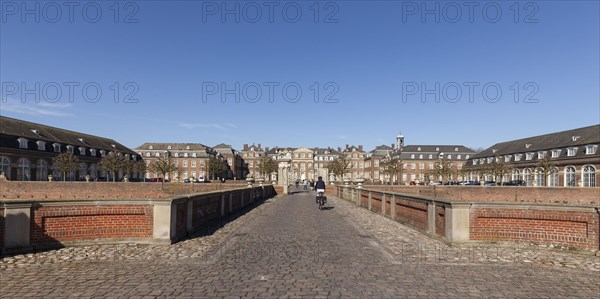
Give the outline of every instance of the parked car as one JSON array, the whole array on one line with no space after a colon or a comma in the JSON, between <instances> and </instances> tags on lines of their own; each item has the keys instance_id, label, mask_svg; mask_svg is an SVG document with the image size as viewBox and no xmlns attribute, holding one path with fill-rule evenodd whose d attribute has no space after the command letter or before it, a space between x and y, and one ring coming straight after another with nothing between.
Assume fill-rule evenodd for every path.
<instances>
[{"instance_id":1,"label":"parked car","mask_svg":"<svg viewBox=\"0 0 600 299\"><path fill-rule=\"evenodd\" d=\"M526 186L526 182L522 180L514 180L507 182L503 183L503 185L508 186Z\"/></svg>"},{"instance_id":2,"label":"parked car","mask_svg":"<svg viewBox=\"0 0 600 299\"><path fill-rule=\"evenodd\" d=\"M497 186L497 183L494 181L485 181L484 184L484 186Z\"/></svg>"},{"instance_id":3,"label":"parked car","mask_svg":"<svg viewBox=\"0 0 600 299\"><path fill-rule=\"evenodd\" d=\"M183 182L186 183L190 183L191 181L191 180L186 178L186 180L185 178Z\"/></svg>"},{"instance_id":4,"label":"parked car","mask_svg":"<svg viewBox=\"0 0 600 299\"><path fill-rule=\"evenodd\" d=\"M202 183L206 182L206 179L204 177L200 177L196 180L198 183Z\"/></svg>"},{"instance_id":5,"label":"parked car","mask_svg":"<svg viewBox=\"0 0 600 299\"><path fill-rule=\"evenodd\" d=\"M465 183L464 184L464 185L469 186L476 186L480 185L479 182L475 181L469 181Z\"/></svg>"}]
</instances>

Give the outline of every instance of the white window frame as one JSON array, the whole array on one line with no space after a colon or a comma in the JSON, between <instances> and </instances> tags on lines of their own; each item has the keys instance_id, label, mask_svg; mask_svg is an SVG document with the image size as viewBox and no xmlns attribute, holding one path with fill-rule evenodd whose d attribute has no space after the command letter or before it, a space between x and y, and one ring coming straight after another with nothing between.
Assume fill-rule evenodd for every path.
<instances>
[{"instance_id":1,"label":"white window frame","mask_svg":"<svg viewBox=\"0 0 600 299\"><path fill-rule=\"evenodd\" d=\"M579 148L575 147L569 147L571 148L567 148L567 156L570 157L575 156L577 153L577 149Z\"/></svg>"},{"instance_id":2,"label":"white window frame","mask_svg":"<svg viewBox=\"0 0 600 299\"><path fill-rule=\"evenodd\" d=\"M43 151L45 151L45 148L46 142L41 140L39 140L35 143L37 143L38 149L38 150Z\"/></svg>"},{"instance_id":3,"label":"white window frame","mask_svg":"<svg viewBox=\"0 0 600 299\"><path fill-rule=\"evenodd\" d=\"M17 140L19 143L19 148L22 149L27 149L28 147L28 142L29 140L25 138L18 138Z\"/></svg>"},{"instance_id":4,"label":"white window frame","mask_svg":"<svg viewBox=\"0 0 600 299\"><path fill-rule=\"evenodd\" d=\"M596 153L598 145L586 145L585 147L586 151L585 154L588 155L592 155Z\"/></svg>"},{"instance_id":5,"label":"white window frame","mask_svg":"<svg viewBox=\"0 0 600 299\"><path fill-rule=\"evenodd\" d=\"M560 157L561 149L556 149L552 150L551 158L556 158Z\"/></svg>"}]
</instances>

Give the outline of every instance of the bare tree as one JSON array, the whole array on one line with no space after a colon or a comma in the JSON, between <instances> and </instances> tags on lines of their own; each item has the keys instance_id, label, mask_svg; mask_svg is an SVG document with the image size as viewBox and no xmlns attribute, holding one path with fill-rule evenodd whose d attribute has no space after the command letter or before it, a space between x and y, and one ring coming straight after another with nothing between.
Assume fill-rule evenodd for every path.
<instances>
[{"instance_id":1,"label":"bare tree","mask_svg":"<svg viewBox=\"0 0 600 299\"><path fill-rule=\"evenodd\" d=\"M144 160L138 160L133 163L133 171L137 172L140 174L141 174L145 182L145 175L147 171L148 167L148 166Z\"/></svg>"},{"instance_id":2,"label":"bare tree","mask_svg":"<svg viewBox=\"0 0 600 299\"><path fill-rule=\"evenodd\" d=\"M350 167L350 161L347 160L345 156L342 155L333 161L330 161L327 165L327 169L329 173L333 173L336 177L340 177L343 180L344 175L348 172L348 170Z\"/></svg>"},{"instance_id":3,"label":"bare tree","mask_svg":"<svg viewBox=\"0 0 600 299\"><path fill-rule=\"evenodd\" d=\"M210 178L214 180L216 176L222 176L223 172L226 171L227 163L225 160L215 157L210 157L208 163L208 174Z\"/></svg>"},{"instance_id":4,"label":"bare tree","mask_svg":"<svg viewBox=\"0 0 600 299\"><path fill-rule=\"evenodd\" d=\"M177 171L177 167L175 161L169 154L160 156L157 160L152 161L148 167L150 171L158 173L162 175L163 179L161 183L161 189L163 188L164 184L167 174L173 173L173 172Z\"/></svg>"},{"instance_id":5,"label":"bare tree","mask_svg":"<svg viewBox=\"0 0 600 299\"><path fill-rule=\"evenodd\" d=\"M66 151L56 156L52 159L53 163L52 164L54 169L62 173L63 177L63 181L66 181L67 173L75 169L79 163L79 159L71 153Z\"/></svg>"},{"instance_id":6,"label":"bare tree","mask_svg":"<svg viewBox=\"0 0 600 299\"><path fill-rule=\"evenodd\" d=\"M127 159L120 153L114 152L110 152L105 156L101 159L98 165L100 169L109 173L112 173L112 181L115 182L117 174L121 171L126 171L125 167L129 167Z\"/></svg>"},{"instance_id":7,"label":"bare tree","mask_svg":"<svg viewBox=\"0 0 600 299\"><path fill-rule=\"evenodd\" d=\"M380 164L380 168L382 173L389 176L389 183L391 184L393 180L394 175L401 176L402 166L402 160L401 160L396 157L387 157L387 158L381 161Z\"/></svg>"},{"instance_id":8,"label":"bare tree","mask_svg":"<svg viewBox=\"0 0 600 299\"><path fill-rule=\"evenodd\" d=\"M270 158L265 156L266 157L262 157L259 161L258 168L259 173L265 177L266 178L268 178L268 175L272 173L277 171L278 167L278 166L277 162Z\"/></svg>"},{"instance_id":9,"label":"bare tree","mask_svg":"<svg viewBox=\"0 0 600 299\"><path fill-rule=\"evenodd\" d=\"M543 176L543 185L546 186L548 185L547 179L550 174L552 171L555 165L554 163L548 155L545 155L544 158L540 159L537 166L540 169Z\"/></svg>"}]
</instances>

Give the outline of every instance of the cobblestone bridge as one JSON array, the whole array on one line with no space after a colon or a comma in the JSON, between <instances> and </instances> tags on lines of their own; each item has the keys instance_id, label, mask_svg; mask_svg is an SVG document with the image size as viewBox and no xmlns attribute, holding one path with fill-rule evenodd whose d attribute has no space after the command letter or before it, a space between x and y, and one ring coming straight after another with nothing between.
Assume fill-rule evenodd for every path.
<instances>
[{"instance_id":1,"label":"cobblestone bridge","mask_svg":"<svg viewBox=\"0 0 600 299\"><path fill-rule=\"evenodd\" d=\"M297 190L296 194L269 199L225 222L215 224L195 237L173 245L103 245L73 248L2 258L0 262L0 298L66 297L89 298L98 297L163 298L176 297L185 298L294 297L317 298L410 298L423 297L464 298L468 297L549 298L569 297L596 298L600 295L600 257L535 247L498 247L491 245L451 247L395 222L336 198L330 198L325 210L319 211L314 201L314 193Z\"/></svg>"}]
</instances>

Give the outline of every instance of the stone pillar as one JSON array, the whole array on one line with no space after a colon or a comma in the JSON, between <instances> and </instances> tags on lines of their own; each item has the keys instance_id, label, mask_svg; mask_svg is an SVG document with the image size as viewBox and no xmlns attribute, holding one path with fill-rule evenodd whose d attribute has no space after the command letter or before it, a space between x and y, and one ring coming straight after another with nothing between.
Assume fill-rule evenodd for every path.
<instances>
[{"instance_id":1,"label":"stone pillar","mask_svg":"<svg viewBox=\"0 0 600 299\"><path fill-rule=\"evenodd\" d=\"M176 210L173 206L172 201L168 200L163 202L154 202L153 221L153 238L158 241L166 243L171 243L175 236L176 230L175 232L176 227L175 223L176 219Z\"/></svg>"},{"instance_id":2,"label":"stone pillar","mask_svg":"<svg viewBox=\"0 0 600 299\"><path fill-rule=\"evenodd\" d=\"M395 220L396 218L396 206L395 195L391 195L390 203L391 207L390 208L391 218Z\"/></svg>"},{"instance_id":3,"label":"stone pillar","mask_svg":"<svg viewBox=\"0 0 600 299\"><path fill-rule=\"evenodd\" d=\"M31 210L32 204L26 203L17 203L13 204L9 204L5 205L5 222L4 243L6 248L26 248L30 246L30 228Z\"/></svg>"},{"instance_id":4,"label":"stone pillar","mask_svg":"<svg viewBox=\"0 0 600 299\"><path fill-rule=\"evenodd\" d=\"M371 191L368 191L368 207L367 207L370 212L372 209L372 198ZM360 189L356 190L358 191L359 197L360 198L361 191Z\"/></svg>"},{"instance_id":5,"label":"stone pillar","mask_svg":"<svg viewBox=\"0 0 600 299\"><path fill-rule=\"evenodd\" d=\"M445 225L446 229L445 234L447 239L452 242L468 241L470 237L469 234L470 230L469 226L470 210L470 204L466 203L453 203L450 205L445 205Z\"/></svg>"},{"instance_id":6,"label":"stone pillar","mask_svg":"<svg viewBox=\"0 0 600 299\"><path fill-rule=\"evenodd\" d=\"M223 193L221 193L220 198L221 217L225 216L225 197Z\"/></svg>"},{"instance_id":7,"label":"stone pillar","mask_svg":"<svg viewBox=\"0 0 600 299\"><path fill-rule=\"evenodd\" d=\"M189 199L187 203L187 229L188 233L192 233L193 231L193 200L191 199Z\"/></svg>"},{"instance_id":8,"label":"stone pillar","mask_svg":"<svg viewBox=\"0 0 600 299\"><path fill-rule=\"evenodd\" d=\"M229 211L230 213L234 210L231 209L233 209L232 202L232 192L228 192L229 196L228 195L229 199Z\"/></svg>"},{"instance_id":9,"label":"stone pillar","mask_svg":"<svg viewBox=\"0 0 600 299\"><path fill-rule=\"evenodd\" d=\"M436 224L435 220L436 220L435 204L432 202L427 202L428 220L428 225L427 232L431 234L435 234L436 232Z\"/></svg>"},{"instance_id":10,"label":"stone pillar","mask_svg":"<svg viewBox=\"0 0 600 299\"><path fill-rule=\"evenodd\" d=\"M382 201L381 208L381 212L384 217L386 216L386 198L385 193L382 193L381 200Z\"/></svg>"}]
</instances>

